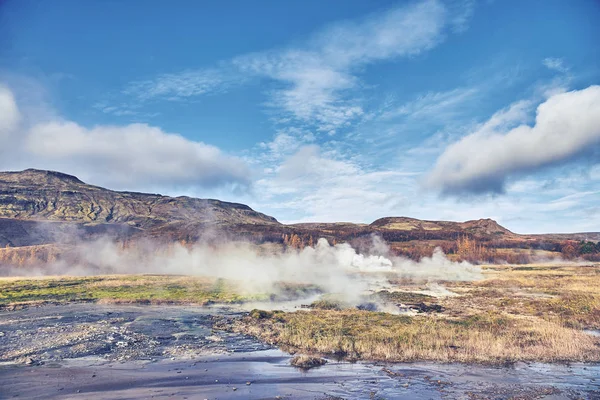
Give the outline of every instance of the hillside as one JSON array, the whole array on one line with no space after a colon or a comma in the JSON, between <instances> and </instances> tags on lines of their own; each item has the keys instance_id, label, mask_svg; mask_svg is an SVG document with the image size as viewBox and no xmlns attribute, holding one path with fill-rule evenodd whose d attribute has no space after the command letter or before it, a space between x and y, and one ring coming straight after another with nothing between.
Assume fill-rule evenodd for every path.
<instances>
[{"instance_id":1,"label":"hillside","mask_svg":"<svg viewBox=\"0 0 600 400\"><path fill-rule=\"evenodd\" d=\"M65 226L76 224L84 228L88 232L102 232L109 229L133 233L145 232L152 236L160 236L162 232L185 231L186 233L205 230L209 227L224 227L248 224L279 225L276 219L255 211L246 205L210 199L199 199L187 197L172 197L153 194L114 191L87 184L73 176L57 172L30 169L20 172L0 172L0 220L0 238L9 243L16 234L31 231L34 226L24 221L46 222L44 227L65 230ZM31 235L36 243L44 239L32 236L40 236L40 232L47 229L38 229Z\"/></svg>"},{"instance_id":2,"label":"hillside","mask_svg":"<svg viewBox=\"0 0 600 400\"><path fill-rule=\"evenodd\" d=\"M0 172L0 247L18 247L72 242L102 236L108 236L119 241L151 238L166 242L178 241L187 243L233 239L249 240L255 243L272 243L299 248L314 244L322 236L332 243L349 242L360 250L368 250L372 235L376 234L384 239L393 251L416 259L432 253L437 246L456 258L494 260L499 257L506 261L521 260L526 249L529 255L541 252L545 255L562 252L568 242L586 240L597 241L600 235L596 233L574 234L520 235L512 232L489 218L462 222L420 220L406 217L388 217L379 219L370 224L338 223L310 223L287 225L281 224L274 218L256 211L245 205L214 200L185 197L172 197L155 194L113 191L85 183L73 176L58 172L29 169L21 172ZM596 250L592 242L592 254ZM581 251L577 248L573 254Z\"/></svg>"}]
</instances>

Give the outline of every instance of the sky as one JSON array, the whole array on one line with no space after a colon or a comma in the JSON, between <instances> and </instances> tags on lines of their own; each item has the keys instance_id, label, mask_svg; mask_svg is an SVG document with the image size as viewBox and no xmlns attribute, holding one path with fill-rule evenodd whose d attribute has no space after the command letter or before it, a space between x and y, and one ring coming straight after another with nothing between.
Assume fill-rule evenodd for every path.
<instances>
[{"instance_id":1,"label":"sky","mask_svg":"<svg viewBox=\"0 0 600 400\"><path fill-rule=\"evenodd\" d=\"M386 216L459 221L491 217L516 233L600 231L600 3L596 0L494 0L367 0L156 1L0 0L0 170L49 169L72 174L89 183L113 189L211 198L244 203L285 223L341 221L367 223Z\"/></svg>"}]
</instances>

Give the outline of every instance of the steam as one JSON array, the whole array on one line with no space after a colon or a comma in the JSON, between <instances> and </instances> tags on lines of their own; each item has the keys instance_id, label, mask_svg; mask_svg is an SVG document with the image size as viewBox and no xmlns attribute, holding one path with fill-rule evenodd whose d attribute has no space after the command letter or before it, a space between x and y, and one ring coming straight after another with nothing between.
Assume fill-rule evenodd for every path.
<instances>
[{"instance_id":1,"label":"steam","mask_svg":"<svg viewBox=\"0 0 600 400\"><path fill-rule=\"evenodd\" d=\"M473 280L482 278L481 269L466 262L459 263L448 260L440 249L436 249L431 257L425 257L418 262L392 255L388 246L381 238L373 235L371 244L365 254L358 253L352 246L346 243L330 245L326 239L320 239L314 247L306 247L301 250L275 248L247 243L230 241L217 245L200 244L185 246L180 244L160 245L151 241L141 241L129 246L104 238L72 246L65 257L35 270L29 269L30 273L46 275L51 274L72 275L119 274L176 274L220 278L237 283L240 293L276 293L281 282L316 286L324 293L332 294L345 303L355 305L364 300L364 296L375 291L390 288L390 280L414 280L426 283L442 281ZM28 269L20 268L9 273L21 275Z\"/></svg>"}]
</instances>

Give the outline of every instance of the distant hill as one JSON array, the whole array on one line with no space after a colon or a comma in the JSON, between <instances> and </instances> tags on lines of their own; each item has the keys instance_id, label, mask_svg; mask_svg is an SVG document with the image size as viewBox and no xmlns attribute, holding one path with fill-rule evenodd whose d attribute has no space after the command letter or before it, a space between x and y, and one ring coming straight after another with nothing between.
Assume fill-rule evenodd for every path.
<instances>
[{"instance_id":1,"label":"distant hill","mask_svg":"<svg viewBox=\"0 0 600 400\"><path fill-rule=\"evenodd\" d=\"M14 226L22 227L21 231L31 229L31 225L23 221L46 222L46 228L53 226L64 230L64 223L81 225L88 232L107 230L100 225L111 226L116 230L133 233L144 232L151 236L158 236L167 232L185 232L185 236L194 231L201 231L217 227L226 229L230 226L248 224L279 225L278 221L274 218L255 211L246 205L210 199L199 199L187 197L172 197L153 194L114 191L87 184L73 176L57 172L30 169L20 172L0 172L0 218L4 219L0 224L0 238L9 243L16 232ZM38 234L34 241L38 242L40 238ZM11 228L10 220L16 221ZM47 225L53 221L55 225Z\"/></svg>"},{"instance_id":2,"label":"distant hill","mask_svg":"<svg viewBox=\"0 0 600 400\"><path fill-rule=\"evenodd\" d=\"M102 235L119 240L131 240L145 238L191 243L202 240L244 239L259 243L276 243L284 246L301 247L314 244L321 236L333 243L349 242L361 249L368 247L374 233L389 243L393 251L415 258L430 254L435 247L442 247L448 254L459 254L462 248L461 240L471 240L468 244L477 243L478 252L484 246L495 249L493 255L520 253L525 249L555 253L561 251L564 241L599 241L600 233L529 235L521 235L514 233L489 218L462 222L420 220L406 217L388 217L379 219L370 224L336 223L310 223L286 225L280 223L274 218L256 211L246 205L215 200L184 197L172 197L155 194L113 191L84 183L76 177L59 172L30 169L17 172L0 172L0 247L17 247L67 242L73 239L84 240ZM517 249L506 253L505 249Z\"/></svg>"}]
</instances>

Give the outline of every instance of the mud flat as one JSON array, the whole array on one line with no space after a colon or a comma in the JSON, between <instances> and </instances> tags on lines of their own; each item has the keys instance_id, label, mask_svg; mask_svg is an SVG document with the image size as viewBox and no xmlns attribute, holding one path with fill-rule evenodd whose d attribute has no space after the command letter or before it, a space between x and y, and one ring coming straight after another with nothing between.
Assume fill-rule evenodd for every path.
<instances>
[{"instance_id":1,"label":"mud flat","mask_svg":"<svg viewBox=\"0 0 600 400\"><path fill-rule=\"evenodd\" d=\"M227 332L215 328L214 324L224 318L239 318L242 314L238 310L219 307L106 305L92 304L52 305L0 312L0 398L55 399L99 399L116 398L139 399L155 398L258 399L281 398L302 399L549 399L600 399L600 364L530 364L520 363L503 367L488 367L477 365L422 363L389 364L360 362L350 363L330 359L324 366L306 371L290 366L290 355L246 335Z\"/></svg>"}]
</instances>

